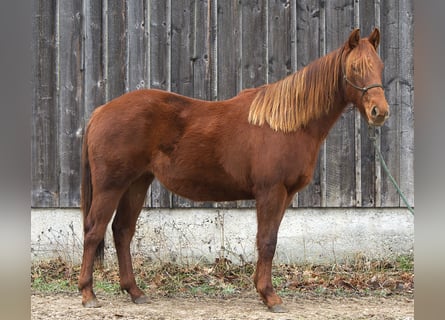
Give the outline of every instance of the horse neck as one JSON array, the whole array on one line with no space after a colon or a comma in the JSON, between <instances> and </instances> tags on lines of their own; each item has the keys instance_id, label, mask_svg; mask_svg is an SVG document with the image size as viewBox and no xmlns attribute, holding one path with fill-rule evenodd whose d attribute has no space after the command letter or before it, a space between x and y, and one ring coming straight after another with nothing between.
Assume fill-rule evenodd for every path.
<instances>
[{"instance_id":1,"label":"horse neck","mask_svg":"<svg viewBox=\"0 0 445 320\"><path fill-rule=\"evenodd\" d=\"M337 121L341 115L344 111L348 104L343 97L343 95L339 92L337 95L335 100L333 104L333 108L330 109L329 113L326 114L317 119L315 119L309 123L306 130L312 133L310 134L320 140L320 143L325 140L329 132Z\"/></svg>"},{"instance_id":2,"label":"horse neck","mask_svg":"<svg viewBox=\"0 0 445 320\"><path fill-rule=\"evenodd\" d=\"M333 73L340 76L337 86L335 90L334 99L332 103L332 107L330 107L328 112L315 119L308 123L307 128L313 135L317 137L322 141L326 138L329 132L344 111L348 104L343 94L344 90L344 82L342 76L341 63L336 66L337 71ZM343 60L343 56L344 52L342 47L330 54L339 55L341 61Z\"/></svg>"}]
</instances>

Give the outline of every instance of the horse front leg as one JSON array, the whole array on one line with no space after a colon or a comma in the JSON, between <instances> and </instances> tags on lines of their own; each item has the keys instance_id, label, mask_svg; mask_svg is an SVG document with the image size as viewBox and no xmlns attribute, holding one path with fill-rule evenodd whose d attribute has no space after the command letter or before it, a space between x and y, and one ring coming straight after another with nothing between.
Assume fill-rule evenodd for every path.
<instances>
[{"instance_id":1,"label":"horse front leg","mask_svg":"<svg viewBox=\"0 0 445 320\"><path fill-rule=\"evenodd\" d=\"M278 185L270 189L266 190L257 195L256 200L258 229L257 232L257 239L258 259L254 279L256 289L263 301L272 312L288 312L282 305L282 300L275 292L272 283L271 275L272 273L272 261L275 253L277 241L277 236L280 224L285 210L291 199L288 195L286 188L282 185Z\"/></svg>"}]
</instances>

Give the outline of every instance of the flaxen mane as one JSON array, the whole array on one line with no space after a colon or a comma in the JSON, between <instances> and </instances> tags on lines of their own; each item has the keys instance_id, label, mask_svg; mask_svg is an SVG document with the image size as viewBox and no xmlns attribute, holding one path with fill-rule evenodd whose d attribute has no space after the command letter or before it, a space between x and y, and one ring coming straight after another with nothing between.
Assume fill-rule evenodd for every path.
<instances>
[{"instance_id":1,"label":"flaxen mane","mask_svg":"<svg viewBox=\"0 0 445 320\"><path fill-rule=\"evenodd\" d=\"M343 50L339 49L316 60L304 68L293 74L277 82L265 86L260 90L250 106L248 122L260 126L266 123L273 129L277 131L290 132L306 126L310 121L328 113L333 106L334 98L335 94L338 89L341 78L341 58Z\"/></svg>"}]
</instances>

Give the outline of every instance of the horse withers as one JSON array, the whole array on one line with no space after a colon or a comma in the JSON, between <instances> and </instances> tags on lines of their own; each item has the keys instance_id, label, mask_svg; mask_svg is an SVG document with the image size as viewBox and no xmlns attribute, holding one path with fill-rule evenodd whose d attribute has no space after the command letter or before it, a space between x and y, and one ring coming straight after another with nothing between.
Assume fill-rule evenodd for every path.
<instances>
[{"instance_id":1,"label":"horse withers","mask_svg":"<svg viewBox=\"0 0 445 320\"><path fill-rule=\"evenodd\" d=\"M275 293L271 279L272 261L276 247L278 230L285 211L296 193L308 184L312 178L320 146L336 121L349 104L355 105L369 124L381 126L389 115L389 107L384 95L381 79L383 64L376 51L380 38L379 30L375 29L367 38L361 38L357 28L340 48L314 61L304 68L277 82L241 92L233 99L212 102L199 100L160 90L139 90L125 94L96 109L92 115L84 136L82 154L82 209L84 217L84 250L79 282L83 306L96 308L99 304L93 290L93 268L95 257L102 252L105 230L115 211L112 228L119 263L120 287L129 293L134 303L147 303L149 299L135 282L130 252L130 245L148 188L155 177L169 190L181 196L197 201L227 201L255 199L257 215L257 243L258 257L254 279L255 286L261 298L272 312L285 312L281 298Z\"/></svg>"}]
</instances>

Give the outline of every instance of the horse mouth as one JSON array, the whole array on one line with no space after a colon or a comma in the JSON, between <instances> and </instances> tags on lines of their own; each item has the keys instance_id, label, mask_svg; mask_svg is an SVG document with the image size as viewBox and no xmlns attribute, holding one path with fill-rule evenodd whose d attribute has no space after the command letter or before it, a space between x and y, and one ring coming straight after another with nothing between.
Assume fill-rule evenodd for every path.
<instances>
[{"instance_id":1,"label":"horse mouth","mask_svg":"<svg viewBox=\"0 0 445 320\"><path fill-rule=\"evenodd\" d=\"M384 126L382 125L386 122L387 118L383 118L383 119L376 120L370 119L368 120L368 124L374 127L379 127Z\"/></svg>"}]
</instances>

